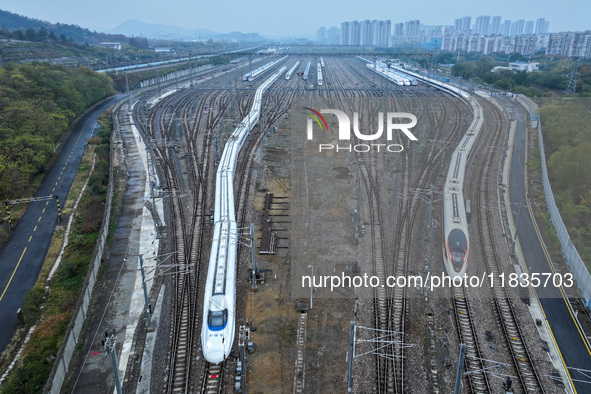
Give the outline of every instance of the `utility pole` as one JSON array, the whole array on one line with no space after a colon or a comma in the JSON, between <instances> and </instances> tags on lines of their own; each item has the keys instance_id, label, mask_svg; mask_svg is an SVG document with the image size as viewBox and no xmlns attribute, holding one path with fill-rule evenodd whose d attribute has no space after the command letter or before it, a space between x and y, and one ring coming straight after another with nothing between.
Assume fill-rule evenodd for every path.
<instances>
[{"instance_id":1,"label":"utility pole","mask_svg":"<svg viewBox=\"0 0 591 394\"><path fill-rule=\"evenodd\" d=\"M348 393L352 393L352 380L353 362L355 350L355 323L353 320L351 323L350 337L349 356L348 379Z\"/></svg>"},{"instance_id":2,"label":"utility pole","mask_svg":"<svg viewBox=\"0 0 591 394\"><path fill-rule=\"evenodd\" d=\"M145 144L147 156L149 157L151 169L148 170L148 177L151 178L149 181L151 185L151 195L154 215L156 234L156 238L159 238L159 217L155 201L155 189L157 188L156 181L156 169L154 161L152 144L148 138L146 144Z\"/></svg>"},{"instance_id":3,"label":"utility pole","mask_svg":"<svg viewBox=\"0 0 591 394\"><path fill-rule=\"evenodd\" d=\"M144 256L140 255L139 258L140 267L142 279L142 283L145 303L147 320L147 326L151 328L151 304L150 306L148 295L146 283L145 276L143 261L143 257Z\"/></svg>"},{"instance_id":4,"label":"utility pole","mask_svg":"<svg viewBox=\"0 0 591 394\"><path fill-rule=\"evenodd\" d=\"M252 289L256 288L256 269L255 254L255 250L254 229L254 225L252 222L250 227L251 243L251 249L252 269Z\"/></svg>"},{"instance_id":5,"label":"utility pole","mask_svg":"<svg viewBox=\"0 0 591 394\"><path fill-rule=\"evenodd\" d=\"M106 351L110 358L112 365L114 377L115 386L116 388L117 394L122 394L121 383L119 373L118 363L116 351L116 338L115 334L109 336L107 331L105 331L105 337L102 341L103 347Z\"/></svg>"},{"instance_id":6,"label":"utility pole","mask_svg":"<svg viewBox=\"0 0 591 394\"><path fill-rule=\"evenodd\" d=\"M356 200L357 208L356 208L354 217L356 229L355 230L355 235L357 239L359 237L360 217L360 200L359 202L360 196L359 171L359 159L357 159L356 166Z\"/></svg>"},{"instance_id":7,"label":"utility pole","mask_svg":"<svg viewBox=\"0 0 591 394\"><path fill-rule=\"evenodd\" d=\"M153 209L154 213L155 223L156 234L156 238L159 238L159 216L157 208L155 202L155 183L153 180L151 183L151 193Z\"/></svg>"},{"instance_id":8,"label":"utility pole","mask_svg":"<svg viewBox=\"0 0 591 394\"><path fill-rule=\"evenodd\" d=\"M457 369L455 385L454 392L454 394L459 394L460 386L461 382L462 370L464 360L466 345L464 344L460 344L460 350Z\"/></svg>"},{"instance_id":9,"label":"utility pole","mask_svg":"<svg viewBox=\"0 0 591 394\"><path fill-rule=\"evenodd\" d=\"M433 194L433 189L434 189L433 185L430 185L429 192L429 213L428 217L429 233L429 240L430 238L429 247L429 258L428 262L429 266L430 267L432 263L433 245L433 226L432 216Z\"/></svg>"},{"instance_id":10,"label":"utility pole","mask_svg":"<svg viewBox=\"0 0 591 394\"><path fill-rule=\"evenodd\" d=\"M174 123L175 137L178 144L179 141L179 135L178 118L178 114L177 110L175 110L174 115ZM178 147L177 148L178 150Z\"/></svg>"},{"instance_id":11,"label":"utility pole","mask_svg":"<svg viewBox=\"0 0 591 394\"><path fill-rule=\"evenodd\" d=\"M127 100L128 111L132 110L131 109L131 105L129 91L129 86L128 75L127 73L125 74L126 80L126 90L128 101Z\"/></svg>"},{"instance_id":12,"label":"utility pole","mask_svg":"<svg viewBox=\"0 0 591 394\"><path fill-rule=\"evenodd\" d=\"M311 268L311 277L310 296L310 310L313 309L313 292L314 284L313 265L308 265L308 268Z\"/></svg>"}]
</instances>

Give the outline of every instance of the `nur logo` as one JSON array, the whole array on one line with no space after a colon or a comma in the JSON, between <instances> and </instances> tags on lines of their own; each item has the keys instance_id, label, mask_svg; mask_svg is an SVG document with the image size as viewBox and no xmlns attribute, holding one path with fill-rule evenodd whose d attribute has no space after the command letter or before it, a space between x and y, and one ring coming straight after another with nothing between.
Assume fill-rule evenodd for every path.
<instances>
[{"instance_id":1,"label":"nur logo","mask_svg":"<svg viewBox=\"0 0 591 394\"><path fill-rule=\"evenodd\" d=\"M303 107L306 109L312 112L312 114L310 113L305 113L308 115L312 117L320 127L322 131L324 129L323 128L322 124L323 123L326 128L327 132L328 131L328 127L326 121L322 115L317 111L313 109L308 107ZM311 137L312 123L312 119L308 119L308 140L312 139ZM322 123L320 122L319 117L322 121Z\"/></svg>"},{"instance_id":2,"label":"nur logo","mask_svg":"<svg viewBox=\"0 0 591 394\"><path fill-rule=\"evenodd\" d=\"M344 111L333 109L321 109L318 111L308 107L303 107L307 110L312 111L305 113L311 117L307 119L307 140L313 140L313 127L314 121L320 126L321 132L325 129L328 131L327 123L322 114L332 114L337 117L338 125L338 139L351 141L351 121L348 115ZM409 113L397 112L387 112L386 117L385 125L387 142L394 140L394 130L400 130L409 139L413 141L418 140L409 129L417 125L417 119L415 115ZM350 152L352 149L357 152L366 152L373 149L380 151L380 147L383 147L390 152L399 152L405 149L401 144L360 144L344 146L329 144L319 144L319 151L326 150L336 149L336 151L345 150ZM365 141L374 141L379 139L384 133L384 112L378 112L378 128L376 132L372 134L365 134L360 131L359 124L359 113L353 112L353 131L354 135L358 140ZM401 119L407 119L411 122L401 123L397 123Z\"/></svg>"}]
</instances>

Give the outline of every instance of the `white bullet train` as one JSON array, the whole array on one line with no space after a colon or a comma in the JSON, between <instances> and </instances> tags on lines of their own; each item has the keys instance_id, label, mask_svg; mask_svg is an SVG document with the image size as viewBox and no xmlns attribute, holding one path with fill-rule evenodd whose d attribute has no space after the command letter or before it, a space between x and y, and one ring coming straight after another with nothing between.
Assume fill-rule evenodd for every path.
<instances>
[{"instance_id":1,"label":"white bullet train","mask_svg":"<svg viewBox=\"0 0 591 394\"><path fill-rule=\"evenodd\" d=\"M463 277L466 272L469 252L469 243L468 230L463 192L463 184L467 161L482 127L483 122L482 109L474 98L469 97L468 101L473 110L473 119L469 128L460 141L452 156L444 187L444 214L443 229L444 237L443 254L445 267L449 276L456 280L457 277Z\"/></svg>"},{"instance_id":2,"label":"white bullet train","mask_svg":"<svg viewBox=\"0 0 591 394\"><path fill-rule=\"evenodd\" d=\"M300 63L300 61L297 61L291 69L287 72L285 78L287 79L285 80L290 80L293 74L297 69Z\"/></svg>"},{"instance_id":3,"label":"white bullet train","mask_svg":"<svg viewBox=\"0 0 591 394\"><path fill-rule=\"evenodd\" d=\"M246 82L247 81L252 81L260 75L272 67L286 58L288 56L286 56L282 58L272 62L270 62L262 66L251 72L246 73L242 77L242 81Z\"/></svg>"},{"instance_id":4,"label":"white bullet train","mask_svg":"<svg viewBox=\"0 0 591 394\"><path fill-rule=\"evenodd\" d=\"M323 82L323 78L322 73L321 63L317 63L317 82L318 86L322 86Z\"/></svg>"},{"instance_id":5,"label":"white bullet train","mask_svg":"<svg viewBox=\"0 0 591 394\"><path fill-rule=\"evenodd\" d=\"M463 276L466 271L469 250L468 235L468 228L466 218L462 188L465 170L467 155L466 149L456 149L453 155L444 187L443 233L444 237L443 251L444 263L448 275L452 277Z\"/></svg>"},{"instance_id":6,"label":"white bullet train","mask_svg":"<svg viewBox=\"0 0 591 394\"><path fill-rule=\"evenodd\" d=\"M311 65L311 61L308 61L308 62L305 69L304 73L302 77L303 80L307 80L308 78Z\"/></svg>"},{"instance_id":7,"label":"white bullet train","mask_svg":"<svg viewBox=\"0 0 591 394\"><path fill-rule=\"evenodd\" d=\"M457 97L464 98L473 109L473 119L467 131L460 141L452 156L444 187L443 237L444 241L442 246L444 265L448 274L454 281L460 280L467 271L469 250L469 235L463 193L463 185L467 161L474 145L480 133L484 121L482 108L474 98L461 89L432 78L426 77L394 66L396 71L435 86Z\"/></svg>"},{"instance_id":8,"label":"white bullet train","mask_svg":"<svg viewBox=\"0 0 591 394\"><path fill-rule=\"evenodd\" d=\"M208 362L218 364L227 358L231 350L234 339L235 323L236 272L237 260L237 225L236 221L233 184L236 161L240 150L249 133L259 120L263 92L282 75L287 67L283 67L263 83L256 91L253 105L247 117L243 119L225 145L216 174L215 204L213 241L211 249L204 296L203 319L201 336L203 355Z\"/></svg>"},{"instance_id":9,"label":"white bullet train","mask_svg":"<svg viewBox=\"0 0 591 394\"><path fill-rule=\"evenodd\" d=\"M366 64L366 67L394 83L400 86L410 85L410 80L407 78L392 71L387 68L382 67L380 64L372 65L374 64Z\"/></svg>"}]
</instances>

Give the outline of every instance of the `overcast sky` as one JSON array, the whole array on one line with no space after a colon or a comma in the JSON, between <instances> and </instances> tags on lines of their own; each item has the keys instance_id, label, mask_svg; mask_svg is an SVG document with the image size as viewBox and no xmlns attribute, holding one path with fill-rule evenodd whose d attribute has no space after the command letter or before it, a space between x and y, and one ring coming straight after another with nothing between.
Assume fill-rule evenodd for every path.
<instances>
[{"instance_id":1,"label":"overcast sky","mask_svg":"<svg viewBox=\"0 0 591 394\"><path fill-rule=\"evenodd\" d=\"M266 36L291 36L315 33L320 26L339 26L342 21L370 19L389 20L395 23L418 19L425 24L452 24L457 17L472 16L472 24L475 17L482 15L500 15L504 19L516 19L534 20L543 17L550 22L550 31L578 31L591 29L591 0L562 0L557 2L548 0L416 0L412 1L358 0L329 1L325 0L250 0L246 1L216 0L104 0L100 1L68 0L1 0L0 9L51 22L75 24L97 31L109 31L130 18L144 22L173 25L191 29L204 28L223 33L237 30L245 33L256 32Z\"/></svg>"}]
</instances>

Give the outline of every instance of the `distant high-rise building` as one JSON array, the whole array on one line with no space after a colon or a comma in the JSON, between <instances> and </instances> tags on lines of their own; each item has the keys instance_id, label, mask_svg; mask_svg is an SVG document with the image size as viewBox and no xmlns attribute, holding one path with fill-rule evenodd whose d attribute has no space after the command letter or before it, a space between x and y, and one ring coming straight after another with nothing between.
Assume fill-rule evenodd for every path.
<instances>
[{"instance_id":1,"label":"distant high-rise building","mask_svg":"<svg viewBox=\"0 0 591 394\"><path fill-rule=\"evenodd\" d=\"M510 35L514 36L518 36L522 35L524 30L525 20L521 19L511 24L511 30Z\"/></svg>"},{"instance_id":2,"label":"distant high-rise building","mask_svg":"<svg viewBox=\"0 0 591 394\"><path fill-rule=\"evenodd\" d=\"M505 36L509 36L510 35L511 27L511 20L504 20L499 33Z\"/></svg>"},{"instance_id":3,"label":"distant high-rise building","mask_svg":"<svg viewBox=\"0 0 591 394\"><path fill-rule=\"evenodd\" d=\"M361 26L360 22L356 21L352 21L351 24L352 24L350 41L349 45L360 45L361 41Z\"/></svg>"},{"instance_id":4,"label":"distant high-rise building","mask_svg":"<svg viewBox=\"0 0 591 394\"><path fill-rule=\"evenodd\" d=\"M525 27L524 34L529 35L533 34L534 32L534 22L532 21L528 21L525 23Z\"/></svg>"},{"instance_id":5,"label":"distant high-rise building","mask_svg":"<svg viewBox=\"0 0 591 394\"><path fill-rule=\"evenodd\" d=\"M404 36L404 23L396 23L394 26L394 30L393 35L399 37Z\"/></svg>"},{"instance_id":6,"label":"distant high-rise building","mask_svg":"<svg viewBox=\"0 0 591 394\"><path fill-rule=\"evenodd\" d=\"M489 34L499 34L501 33L500 28L501 30L501 16L496 16L492 17Z\"/></svg>"},{"instance_id":7,"label":"distant high-rise building","mask_svg":"<svg viewBox=\"0 0 591 394\"><path fill-rule=\"evenodd\" d=\"M463 27L463 19L461 18L456 18L454 21L454 27L455 31L461 31Z\"/></svg>"},{"instance_id":8,"label":"distant high-rise building","mask_svg":"<svg viewBox=\"0 0 591 394\"><path fill-rule=\"evenodd\" d=\"M546 50L546 55L562 55L570 57L576 56L583 58L591 58L591 34L588 30L587 32L565 32L550 34Z\"/></svg>"},{"instance_id":9,"label":"distant high-rise building","mask_svg":"<svg viewBox=\"0 0 591 394\"><path fill-rule=\"evenodd\" d=\"M335 27L332 27L327 30L327 40L328 44L335 45L339 44L340 40L340 32L339 28Z\"/></svg>"},{"instance_id":10,"label":"distant high-rise building","mask_svg":"<svg viewBox=\"0 0 591 394\"><path fill-rule=\"evenodd\" d=\"M462 30L470 30L471 28L471 17L469 16L468 16L461 18L463 19L463 23Z\"/></svg>"},{"instance_id":11,"label":"distant high-rise building","mask_svg":"<svg viewBox=\"0 0 591 394\"><path fill-rule=\"evenodd\" d=\"M366 21L361 21L359 24L359 30L360 34L359 45L366 46L372 45L373 33L373 23L368 20L364 20Z\"/></svg>"},{"instance_id":12,"label":"distant high-rise building","mask_svg":"<svg viewBox=\"0 0 591 394\"><path fill-rule=\"evenodd\" d=\"M544 18L540 18L536 20L535 30L535 34L547 34L548 32L549 22L544 20L546 19Z\"/></svg>"},{"instance_id":13,"label":"distant high-rise building","mask_svg":"<svg viewBox=\"0 0 591 394\"><path fill-rule=\"evenodd\" d=\"M323 26L319 28L316 33L316 41L321 44L325 44L327 40L327 31L326 27Z\"/></svg>"},{"instance_id":14,"label":"distant high-rise building","mask_svg":"<svg viewBox=\"0 0 591 394\"><path fill-rule=\"evenodd\" d=\"M351 33L351 29L350 22L342 22L341 25L341 31L340 44L343 45L349 45L349 42Z\"/></svg>"},{"instance_id":15,"label":"distant high-rise building","mask_svg":"<svg viewBox=\"0 0 591 394\"><path fill-rule=\"evenodd\" d=\"M384 46L389 46L390 44L391 28L391 22L392 21L389 20L385 21L379 21L379 28L378 41L375 45Z\"/></svg>"},{"instance_id":16,"label":"distant high-rise building","mask_svg":"<svg viewBox=\"0 0 591 394\"><path fill-rule=\"evenodd\" d=\"M410 37L417 37L419 36L420 26L420 20L412 20L414 21L409 21L405 22L405 36Z\"/></svg>"},{"instance_id":17,"label":"distant high-rise building","mask_svg":"<svg viewBox=\"0 0 591 394\"><path fill-rule=\"evenodd\" d=\"M391 21L366 20L362 21L341 22L340 41L341 45L381 46L387 46L390 44L391 26ZM335 32L332 37L339 33ZM330 41L330 34L328 38Z\"/></svg>"},{"instance_id":18,"label":"distant high-rise building","mask_svg":"<svg viewBox=\"0 0 591 394\"><path fill-rule=\"evenodd\" d=\"M490 22L491 17L489 16L480 16L475 19L474 30L475 32L480 34L483 35L487 35L488 33Z\"/></svg>"}]
</instances>

